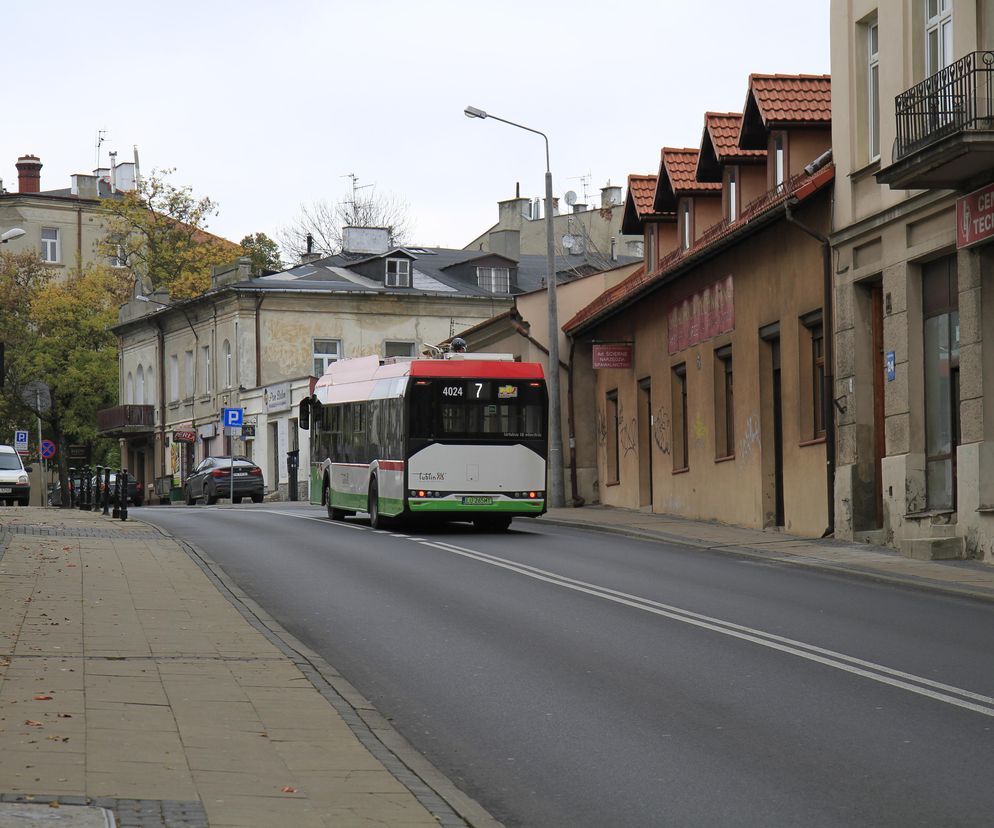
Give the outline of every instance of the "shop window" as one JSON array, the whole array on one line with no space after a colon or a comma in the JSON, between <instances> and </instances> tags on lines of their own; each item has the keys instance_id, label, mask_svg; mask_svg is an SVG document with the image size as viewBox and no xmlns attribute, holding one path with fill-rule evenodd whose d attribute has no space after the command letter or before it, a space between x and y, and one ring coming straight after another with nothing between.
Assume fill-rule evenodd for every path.
<instances>
[{"instance_id":1,"label":"shop window","mask_svg":"<svg viewBox=\"0 0 994 828\"><path fill-rule=\"evenodd\" d=\"M715 450L717 459L734 458L735 450L734 417L733 375L732 347L729 345L716 350L714 366L715 370L714 384L715 396L714 408L715 418Z\"/></svg>"},{"instance_id":2,"label":"shop window","mask_svg":"<svg viewBox=\"0 0 994 828\"><path fill-rule=\"evenodd\" d=\"M673 440L673 472L682 471L689 469L688 442L688 402L686 364L683 363L672 368L671 388L673 420L672 426Z\"/></svg>"},{"instance_id":3,"label":"shop window","mask_svg":"<svg viewBox=\"0 0 994 828\"><path fill-rule=\"evenodd\" d=\"M606 393L606 414L605 418L606 444L606 470L608 483L618 483L620 479L619 432L619 418L617 389Z\"/></svg>"}]
</instances>

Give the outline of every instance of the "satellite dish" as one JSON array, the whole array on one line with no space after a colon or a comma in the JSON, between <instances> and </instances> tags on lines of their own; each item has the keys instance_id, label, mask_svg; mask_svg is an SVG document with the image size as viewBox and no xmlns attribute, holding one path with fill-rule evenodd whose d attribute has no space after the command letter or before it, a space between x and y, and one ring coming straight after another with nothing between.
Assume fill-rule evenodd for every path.
<instances>
[{"instance_id":1,"label":"satellite dish","mask_svg":"<svg viewBox=\"0 0 994 828\"><path fill-rule=\"evenodd\" d=\"M575 237L571 234L567 234L562 237L562 243L563 247L567 250L571 250L574 246L576 242Z\"/></svg>"},{"instance_id":2,"label":"satellite dish","mask_svg":"<svg viewBox=\"0 0 994 828\"><path fill-rule=\"evenodd\" d=\"M572 206L576 203L577 199L577 195L575 191L569 190L564 194L564 200L567 205Z\"/></svg>"}]
</instances>

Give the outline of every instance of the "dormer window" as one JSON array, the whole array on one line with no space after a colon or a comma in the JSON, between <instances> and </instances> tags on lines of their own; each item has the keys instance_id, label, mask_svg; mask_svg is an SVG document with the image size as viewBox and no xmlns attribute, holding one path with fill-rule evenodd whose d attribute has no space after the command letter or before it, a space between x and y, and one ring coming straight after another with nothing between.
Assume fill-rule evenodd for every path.
<instances>
[{"instance_id":1,"label":"dormer window","mask_svg":"<svg viewBox=\"0 0 994 828\"><path fill-rule=\"evenodd\" d=\"M692 242L692 222L691 205L689 200L684 200L681 205L680 218L680 228L681 248L684 250L690 249Z\"/></svg>"},{"instance_id":2,"label":"dormer window","mask_svg":"<svg viewBox=\"0 0 994 828\"><path fill-rule=\"evenodd\" d=\"M477 267L477 278L479 287L492 293L499 294L510 294L510 269L507 267Z\"/></svg>"},{"instance_id":3,"label":"dormer window","mask_svg":"<svg viewBox=\"0 0 994 828\"><path fill-rule=\"evenodd\" d=\"M410 261L406 259L386 259L386 272L385 285L388 287L410 287Z\"/></svg>"}]
</instances>

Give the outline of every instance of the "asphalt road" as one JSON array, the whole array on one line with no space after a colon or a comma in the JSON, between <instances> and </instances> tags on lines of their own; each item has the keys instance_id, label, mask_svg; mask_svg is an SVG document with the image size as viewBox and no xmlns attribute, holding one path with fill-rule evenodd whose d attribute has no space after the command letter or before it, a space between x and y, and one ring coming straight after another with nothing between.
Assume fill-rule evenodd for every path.
<instances>
[{"instance_id":1,"label":"asphalt road","mask_svg":"<svg viewBox=\"0 0 994 828\"><path fill-rule=\"evenodd\" d=\"M994 753L994 605L795 569L745 558L518 520L507 535L482 535L456 523L432 533L409 528L378 534L360 517L338 525L304 504L147 508L135 513L202 548L281 624L330 662L448 776L508 826L783 825L990 825L994 791L987 779Z\"/></svg>"}]
</instances>

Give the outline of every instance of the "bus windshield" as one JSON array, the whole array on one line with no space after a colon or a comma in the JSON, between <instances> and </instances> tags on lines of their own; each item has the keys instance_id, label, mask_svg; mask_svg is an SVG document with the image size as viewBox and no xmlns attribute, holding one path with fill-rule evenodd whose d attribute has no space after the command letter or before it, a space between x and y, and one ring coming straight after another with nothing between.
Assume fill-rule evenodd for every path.
<instances>
[{"instance_id":1,"label":"bus windshield","mask_svg":"<svg viewBox=\"0 0 994 828\"><path fill-rule=\"evenodd\" d=\"M413 384L410 394L410 421L409 436L413 439L477 439L481 437L502 440L540 439L544 437L546 421L546 396L544 383L533 381L509 381L485 379L441 379L425 380L419 379Z\"/></svg>"}]
</instances>

